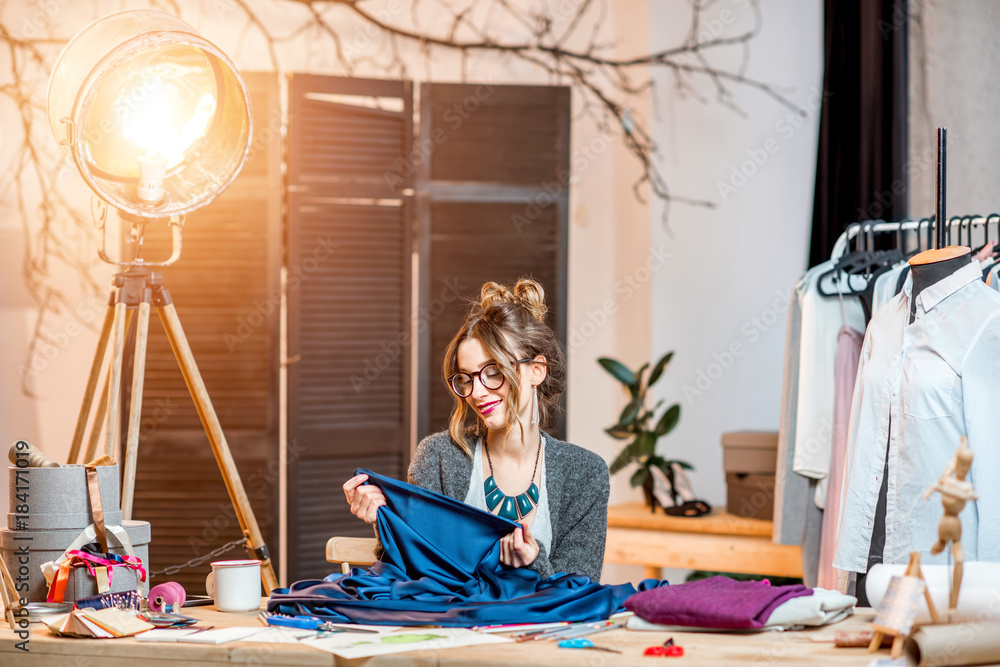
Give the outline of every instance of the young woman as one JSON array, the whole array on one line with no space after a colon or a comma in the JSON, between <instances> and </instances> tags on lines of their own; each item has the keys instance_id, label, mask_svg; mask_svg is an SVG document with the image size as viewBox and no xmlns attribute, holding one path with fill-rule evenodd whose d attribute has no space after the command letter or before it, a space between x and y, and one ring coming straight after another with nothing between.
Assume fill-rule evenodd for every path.
<instances>
[{"instance_id":1,"label":"young woman","mask_svg":"<svg viewBox=\"0 0 1000 667\"><path fill-rule=\"evenodd\" d=\"M501 539L501 562L511 567L529 567L545 578L559 572L582 574L599 583L605 546L609 475L604 459L583 448L558 440L541 430L556 413L558 396L565 390L565 361L556 336L544 320L547 309L542 288L535 280L521 279L512 290L493 282L483 285L480 304L474 307L446 350L443 368L445 380L455 399L449 430L426 437L418 446L408 471L409 482L521 523L521 527ZM368 476L360 475L347 480L343 488L353 514L372 525L385 499L378 487L363 484Z\"/></svg>"}]
</instances>

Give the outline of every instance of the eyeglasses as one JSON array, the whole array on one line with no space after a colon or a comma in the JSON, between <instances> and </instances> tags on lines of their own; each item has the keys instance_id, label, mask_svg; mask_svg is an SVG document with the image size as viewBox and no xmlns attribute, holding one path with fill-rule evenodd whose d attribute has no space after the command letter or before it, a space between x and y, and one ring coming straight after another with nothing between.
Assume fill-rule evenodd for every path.
<instances>
[{"instance_id":1,"label":"eyeglasses","mask_svg":"<svg viewBox=\"0 0 1000 667\"><path fill-rule=\"evenodd\" d=\"M470 396L473 390L474 381L477 377L482 385L488 390L496 390L503 386L505 377L495 362L490 362L478 371L473 373L459 372L454 374L448 378L449 384L456 395L462 398ZM533 360L529 358L516 360L517 363L525 363Z\"/></svg>"}]
</instances>

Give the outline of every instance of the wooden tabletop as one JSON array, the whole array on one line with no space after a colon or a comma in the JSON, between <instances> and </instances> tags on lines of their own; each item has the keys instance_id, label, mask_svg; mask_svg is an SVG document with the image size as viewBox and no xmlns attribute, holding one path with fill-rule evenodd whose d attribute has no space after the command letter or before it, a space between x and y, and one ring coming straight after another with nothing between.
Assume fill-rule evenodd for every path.
<instances>
[{"instance_id":1,"label":"wooden tabletop","mask_svg":"<svg viewBox=\"0 0 1000 667\"><path fill-rule=\"evenodd\" d=\"M654 513L642 502L632 502L608 507L608 527L641 529L673 532L702 533L764 537L771 538L773 530L773 522L763 520L744 518L716 509L710 514L699 517L681 517L666 515L660 510Z\"/></svg>"},{"instance_id":2,"label":"wooden tabletop","mask_svg":"<svg viewBox=\"0 0 1000 667\"><path fill-rule=\"evenodd\" d=\"M28 654L17 650L14 645L18 640L6 624L0 631L0 664L89 666L126 665L133 667L187 664L315 665L320 666L363 664L367 667L395 667L415 664L448 667L517 665L521 667L552 667L556 665L615 665L658 664L662 658L643 658L644 647L662 644L669 637L685 648L687 665L730 666L792 664L829 665L867 665L871 658L864 649L837 649L832 642L835 631L867 629L872 615L870 610L863 610L846 621L810 631L748 634L642 632L617 630L591 635L595 644L621 650L622 654L563 649L550 642L509 643L426 651L416 651L349 661L310 647L301 645L234 642L215 646L166 643L141 643L132 638L110 639L74 639L53 637L41 624L31 624ZM256 613L222 613L211 607L186 608L184 612L217 627L257 625Z\"/></svg>"}]
</instances>

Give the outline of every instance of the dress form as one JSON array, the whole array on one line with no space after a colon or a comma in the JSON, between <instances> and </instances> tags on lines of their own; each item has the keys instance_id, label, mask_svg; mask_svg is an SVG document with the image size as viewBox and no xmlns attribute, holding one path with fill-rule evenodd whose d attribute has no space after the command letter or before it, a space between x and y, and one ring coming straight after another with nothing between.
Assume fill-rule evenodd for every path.
<instances>
[{"instance_id":1,"label":"dress form","mask_svg":"<svg viewBox=\"0 0 1000 667\"><path fill-rule=\"evenodd\" d=\"M908 322L912 324L915 318L917 296L925 289L945 278L972 261L971 250L963 246L948 246L943 248L928 250L918 254L909 260L912 284L911 289ZM877 563L882 563L886 532L885 520L887 501L889 470L889 446L887 442L883 473L883 479L876 505L876 511L868 560L868 570ZM868 606L865 584L867 573L859 573L856 593L862 606Z\"/></svg>"},{"instance_id":2,"label":"dress form","mask_svg":"<svg viewBox=\"0 0 1000 667\"><path fill-rule=\"evenodd\" d=\"M909 316L909 323L913 322L915 318L917 296L925 289L952 274L972 261L970 248L963 246L949 246L944 248L926 251L918 254L909 260L912 282Z\"/></svg>"}]
</instances>

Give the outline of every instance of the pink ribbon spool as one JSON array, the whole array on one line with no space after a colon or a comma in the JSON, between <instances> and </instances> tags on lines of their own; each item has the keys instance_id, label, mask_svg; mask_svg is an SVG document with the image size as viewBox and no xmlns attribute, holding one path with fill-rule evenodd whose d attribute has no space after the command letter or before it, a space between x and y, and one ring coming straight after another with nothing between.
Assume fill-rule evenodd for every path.
<instances>
[{"instance_id":1,"label":"pink ribbon spool","mask_svg":"<svg viewBox=\"0 0 1000 667\"><path fill-rule=\"evenodd\" d=\"M186 600L186 592L182 585L176 582L167 582L153 587L149 592L147 599L149 608L152 611L158 612L173 611L173 613L179 613L181 608Z\"/></svg>"}]
</instances>

